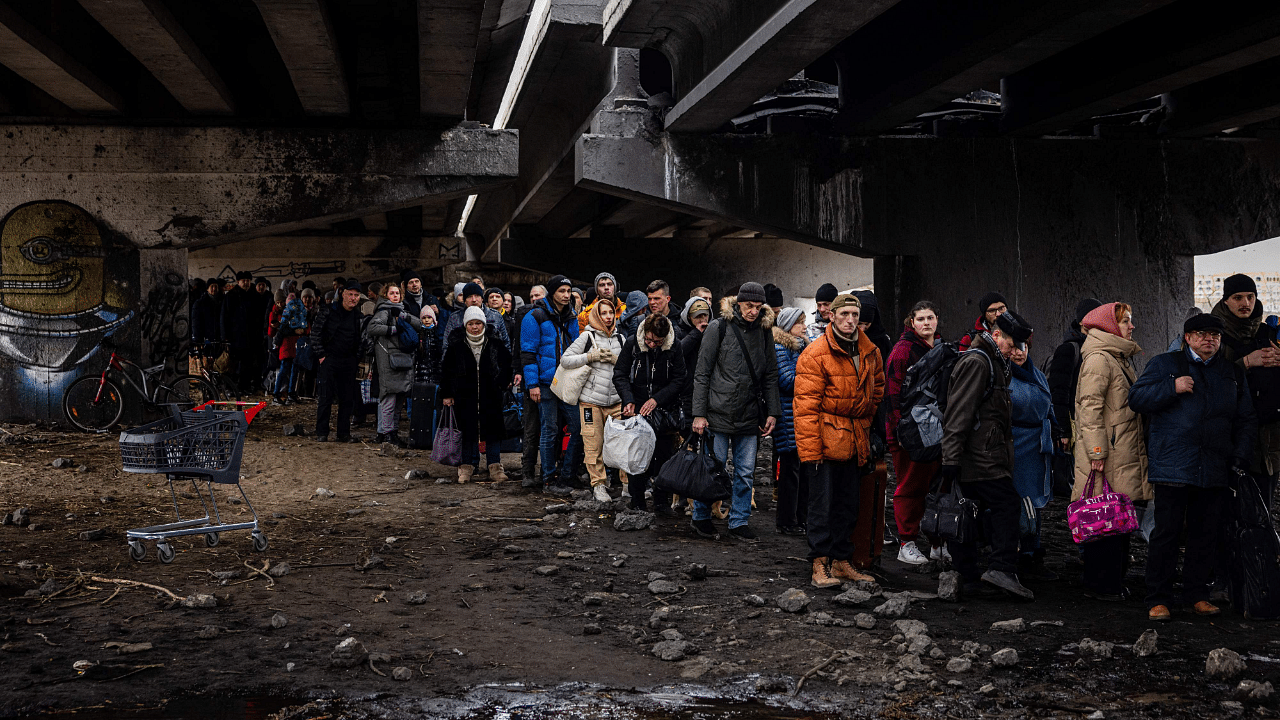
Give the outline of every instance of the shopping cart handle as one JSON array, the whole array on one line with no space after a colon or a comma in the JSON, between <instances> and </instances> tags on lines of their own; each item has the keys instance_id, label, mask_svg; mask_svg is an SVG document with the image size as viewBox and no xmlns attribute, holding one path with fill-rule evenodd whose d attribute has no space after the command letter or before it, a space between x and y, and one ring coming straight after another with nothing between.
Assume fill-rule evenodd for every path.
<instances>
[{"instance_id":1,"label":"shopping cart handle","mask_svg":"<svg viewBox=\"0 0 1280 720\"><path fill-rule=\"evenodd\" d=\"M255 403L251 402L233 401L209 401L193 408L194 412L205 409L219 409L230 410L243 409L246 421L246 425L251 424L256 415L266 407L267 403L263 401Z\"/></svg>"}]
</instances>

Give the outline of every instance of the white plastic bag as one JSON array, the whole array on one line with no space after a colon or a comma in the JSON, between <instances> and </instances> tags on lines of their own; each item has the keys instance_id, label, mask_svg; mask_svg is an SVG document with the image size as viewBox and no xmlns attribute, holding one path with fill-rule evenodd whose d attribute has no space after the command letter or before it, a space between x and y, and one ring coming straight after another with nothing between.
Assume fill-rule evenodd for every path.
<instances>
[{"instance_id":1,"label":"white plastic bag","mask_svg":"<svg viewBox=\"0 0 1280 720\"><path fill-rule=\"evenodd\" d=\"M604 426L603 461L607 466L619 469L631 476L646 471L652 459L656 445L656 436L651 426L639 415L628 418L612 417L606 419Z\"/></svg>"}]
</instances>

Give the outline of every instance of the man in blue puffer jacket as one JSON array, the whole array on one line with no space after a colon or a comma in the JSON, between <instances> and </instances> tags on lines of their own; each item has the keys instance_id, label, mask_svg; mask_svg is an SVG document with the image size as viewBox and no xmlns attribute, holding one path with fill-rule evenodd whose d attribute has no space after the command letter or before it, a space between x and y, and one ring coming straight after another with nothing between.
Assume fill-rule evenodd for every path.
<instances>
[{"instance_id":1,"label":"man in blue puffer jacket","mask_svg":"<svg viewBox=\"0 0 1280 720\"><path fill-rule=\"evenodd\" d=\"M776 531L781 534L803 536L806 531L808 500L808 472L800 461L795 440L793 402L797 359L807 344L805 314L800 308L784 307L778 314L772 332L778 369L778 384L783 413L774 432L774 450L777 475L776 486L777 490Z\"/></svg>"},{"instance_id":2,"label":"man in blue puffer jacket","mask_svg":"<svg viewBox=\"0 0 1280 720\"><path fill-rule=\"evenodd\" d=\"M544 492L556 495L569 495L576 461L582 448L577 407L563 402L551 392L550 387L562 354L579 335L578 325L571 300L571 283L565 276L555 275L546 286L549 296L538 303L524 317L521 323L521 361L529 398L538 405L541 423L540 448ZM568 425L570 441L560 467L560 482L556 483L556 450L559 443L561 426Z\"/></svg>"},{"instance_id":3,"label":"man in blue puffer jacket","mask_svg":"<svg viewBox=\"0 0 1280 720\"><path fill-rule=\"evenodd\" d=\"M1221 611L1209 602L1210 586L1216 564L1220 526L1227 499L1229 478L1248 471L1257 430L1256 416L1244 373L1218 355L1225 326L1220 318L1208 313L1189 318L1184 325L1184 348L1154 357L1129 391L1129 408L1148 417L1148 479L1155 491L1155 527L1150 540L1146 573L1147 599L1150 620L1166 621L1175 602L1174 589L1180 533L1185 526L1187 536L1182 578L1182 602L1199 615L1216 615Z\"/></svg>"}]
</instances>

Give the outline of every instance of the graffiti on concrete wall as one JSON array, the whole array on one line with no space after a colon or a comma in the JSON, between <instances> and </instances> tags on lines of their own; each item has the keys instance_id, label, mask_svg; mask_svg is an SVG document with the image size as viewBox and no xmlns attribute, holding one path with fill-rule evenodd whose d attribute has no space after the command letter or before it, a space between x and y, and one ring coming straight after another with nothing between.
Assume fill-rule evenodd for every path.
<instances>
[{"instance_id":1,"label":"graffiti on concrete wall","mask_svg":"<svg viewBox=\"0 0 1280 720\"><path fill-rule=\"evenodd\" d=\"M335 274L344 272L346 268L346 261L337 261L313 262L291 262L287 264L267 265L261 265L254 269L247 269L254 277L288 277L299 279L310 276ZM216 277L234 280L238 271L227 263Z\"/></svg>"},{"instance_id":2,"label":"graffiti on concrete wall","mask_svg":"<svg viewBox=\"0 0 1280 720\"><path fill-rule=\"evenodd\" d=\"M156 273L159 277L153 280L139 311L139 327L144 345L147 364L159 364L172 358L179 359L186 357L190 339L189 299L183 276L176 272L161 271Z\"/></svg>"}]
</instances>

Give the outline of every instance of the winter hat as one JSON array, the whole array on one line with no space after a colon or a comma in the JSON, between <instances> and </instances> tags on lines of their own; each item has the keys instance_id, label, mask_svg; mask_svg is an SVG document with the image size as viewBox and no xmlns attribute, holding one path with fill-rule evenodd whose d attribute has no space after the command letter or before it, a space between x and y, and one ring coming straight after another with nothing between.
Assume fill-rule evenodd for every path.
<instances>
[{"instance_id":1,"label":"winter hat","mask_svg":"<svg viewBox=\"0 0 1280 720\"><path fill-rule=\"evenodd\" d=\"M585 294L583 290L579 287L573 286L571 289L571 293L579 296L579 298L585 299Z\"/></svg>"},{"instance_id":2,"label":"winter hat","mask_svg":"<svg viewBox=\"0 0 1280 720\"><path fill-rule=\"evenodd\" d=\"M600 272L595 278L592 284L593 289L597 287L601 279L608 278L614 283L615 295L617 294L617 281L614 275L608 272Z\"/></svg>"},{"instance_id":3,"label":"winter hat","mask_svg":"<svg viewBox=\"0 0 1280 720\"><path fill-rule=\"evenodd\" d=\"M472 282L468 282L463 286L461 294L464 300L469 297L474 295L477 296L483 296L484 291L479 284Z\"/></svg>"},{"instance_id":4,"label":"winter hat","mask_svg":"<svg viewBox=\"0 0 1280 720\"><path fill-rule=\"evenodd\" d=\"M1079 301L1076 306L1074 318L1077 325L1082 322L1084 318L1087 314L1101 305L1101 301L1094 298L1086 298Z\"/></svg>"},{"instance_id":5,"label":"winter hat","mask_svg":"<svg viewBox=\"0 0 1280 720\"><path fill-rule=\"evenodd\" d=\"M571 281L566 277L562 275L553 275L546 284L548 295L553 295L560 286L572 286Z\"/></svg>"},{"instance_id":6,"label":"winter hat","mask_svg":"<svg viewBox=\"0 0 1280 720\"><path fill-rule=\"evenodd\" d=\"M852 306L861 308L861 302L857 297L851 294L841 294L833 299L830 310L833 314L841 308L848 306Z\"/></svg>"},{"instance_id":7,"label":"winter hat","mask_svg":"<svg viewBox=\"0 0 1280 720\"><path fill-rule=\"evenodd\" d=\"M681 318L687 325L693 325L693 319L699 315L710 315L710 306L705 299L696 296L688 299L681 313Z\"/></svg>"},{"instance_id":8,"label":"winter hat","mask_svg":"<svg viewBox=\"0 0 1280 720\"><path fill-rule=\"evenodd\" d=\"M766 303L766 297L764 289L759 283L751 282L746 282L738 289L737 298L738 302L753 302Z\"/></svg>"},{"instance_id":9,"label":"winter hat","mask_svg":"<svg viewBox=\"0 0 1280 720\"><path fill-rule=\"evenodd\" d=\"M303 298L312 297L316 297L316 292L314 288L310 288L304 287L301 292L300 297Z\"/></svg>"},{"instance_id":10,"label":"winter hat","mask_svg":"<svg viewBox=\"0 0 1280 720\"><path fill-rule=\"evenodd\" d=\"M421 280L420 273L416 270L411 269L401 270L400 277L401 283L406 283L413 279Z\"/></svg>"},{"instance_id":11,"label":"winter hat","mask_svg":"<svg viewBox=\"0 0 1280 720\"><path fill-rule=\"evenodd\" d=\"M310 289L315 290L317 286L313 280L308 280L303 282L302 287L304 289Z\"/></svg>"},{"instance_id":12,"label":"winter hat","mask_svg":"<svg viewBox=\"0 0 1280 720\"><path fill-rule=\"evenodd\" d=\"M456 299L460 295L462 294L467 284L463 282L459 282L454 285L452 299Z\"/></svg>"},{"instance_id":13,"label":"winter hat","mask_svg":"<svg viewBox=\"0 0 1280 720\"><path fill-rule=\"evenodd\" d=\"M261 284L265 285L269 288L271 284L268 278L263 277L259 277L254 280L254 285Z\"/></svg>"},{"instance_id":14,"label":"winter hat","mask_svg":"<svg viewBox=\"0 0 1280 720\"><path fill-rule=\"evenodd\" d=\"M499 288L495 287L491 287L483 290L483 299L485 304L487 305L490 296L494 294L501 295L505 293Z\"/></svg>"},{"instance_id":15,"label":"winter hat","mask_svg":"<svg viewBox=\"0 0 1280 720\"><path fill-rule=\"evenodd\" d=\"M436 308L432 305L428 304L423 306L419 314L420 319L424 319L429 315L434 322L438 321Z\"/></svg>"},{"instance_id":16,"label":"winter hat","mask_svg":"<svg viewBox=\"0 0 1280 720\"><path fill-rule=\"evenodd\" d=\"M778 313L776 326L785 332L789 332L791 328L805 315L802 309L794 307L785 307Z\"/></svg>"},{"instance_id":17,"label":"winter hat","mask_svg":"<svg viewBox=\"0 0 1280 720\"><path fill-rule=\"evenodd\" d=\"M241 271L236 273L236 280L253 280L253 276L251 272L247 271Z\"/></svg>"},{"instance_id":18,"label":"winter hat","mask_svg":"<svg viewBox=\"0 0 1280 720\"><path fill-rule=\"evenodd\" d=\"M993 291L986 294L979 300L979 312L985 314L990 306L1000 303L1008 304L1005 298L1002 294Z\"/></svg>"},{"instance_id":19,"label":"winter hat","mask_svg":"<svg viewBox=\"0 0 1280 720\"><path fill-rule=\"evenodd\" d=\"M1024 345L1031 337L1034 330L1022 317L1011 311L1007 311L997 317L996 323L1001 333L1011 338L1019 349L1025 349Z\"/></svg>"},{"instance_id":20,"label":"winter hat","mask_svg":"<svg viewBox=\"0 0 1280 720\"><path fill-rule=\"evenodd\" d=\"M1080 324L1083 329L1096 328L1111 334L1123 337L1115 317L1115 307L1117 303L1108 303L1099 306L1085 315Z\"/></svg>"},{"instance_id":21,"label":"winter hat","mask_svg":"<svg viewBox=\"0 0 1280 720\"><path fill-rule=\"evenodd\" d=\"M471 306L466 309L463 315L463 325L473 320L479 320L483 322L488 321L484 312L480 307Z\"/></svg>"},{"instance_id":22,"label":"winter hat","mask_svg":"<svg viewBox=\"0 0 1280 720\"><path fill-rule=\"evenodd\" d=\"M839 293L836 287L828 282L819 287L815 295L815 302L833 302Z\"/></svg>"},{"instance_id":23,"label":"winter hat","mask_svg":"<svg viewBox=\"0 0 1280 720\"><path fill-rule=\"evenodd\" d=\"M1233 294L1248 292L1257 295L1257 289L1255 281L1249 276L1242 274L1234 274L1225 279L1223 283L1223 299L1230 298Z\"/></svg>"},{"instance_id":24,"label":"winter hat","mask_svg":"<svg viewBox=\"0 0 1280 720\"><path fill-rule=\"evenodd\" d=\"M349 279L345 285L344 290L355 290L362 293L364 292L364 288L359 281L353 279Z\"/></svg>"},{"instance_id":25,"label":"winter hat","mask_svg":"<svg viewBox=\"0 0 1280 720\"><path fill-rule=\"evenodd\" d=\"M779 307L783 305L784 299L783 293L781 289L771 283L764 285L766 300L766 304L772 307Z\"/></svg>"},{"instance_id":26,"label":"winter hat","mask_svg":"<svg viewBox=\"0 0 1280 720\"><path fill-rule=\"evenodd\" d=\"M274 301L278 304L284 304L287 297L287 293L283 290L277 290L274 294Z\"/></svg>"},{"instance_id":27,"label":"winter hat","mask_svg":"<svg viewBox=\"0 0 1280 720\"><path fill-rule=\"evenodd\" d=\"M1204 313L1191 317L1184 322L1183 333L1189 333L1202 330L1215 330L1220 333L1224 333L1226 328L1225 324L1221 318L1211 313Z\"/></svg>"}]
</instances>

